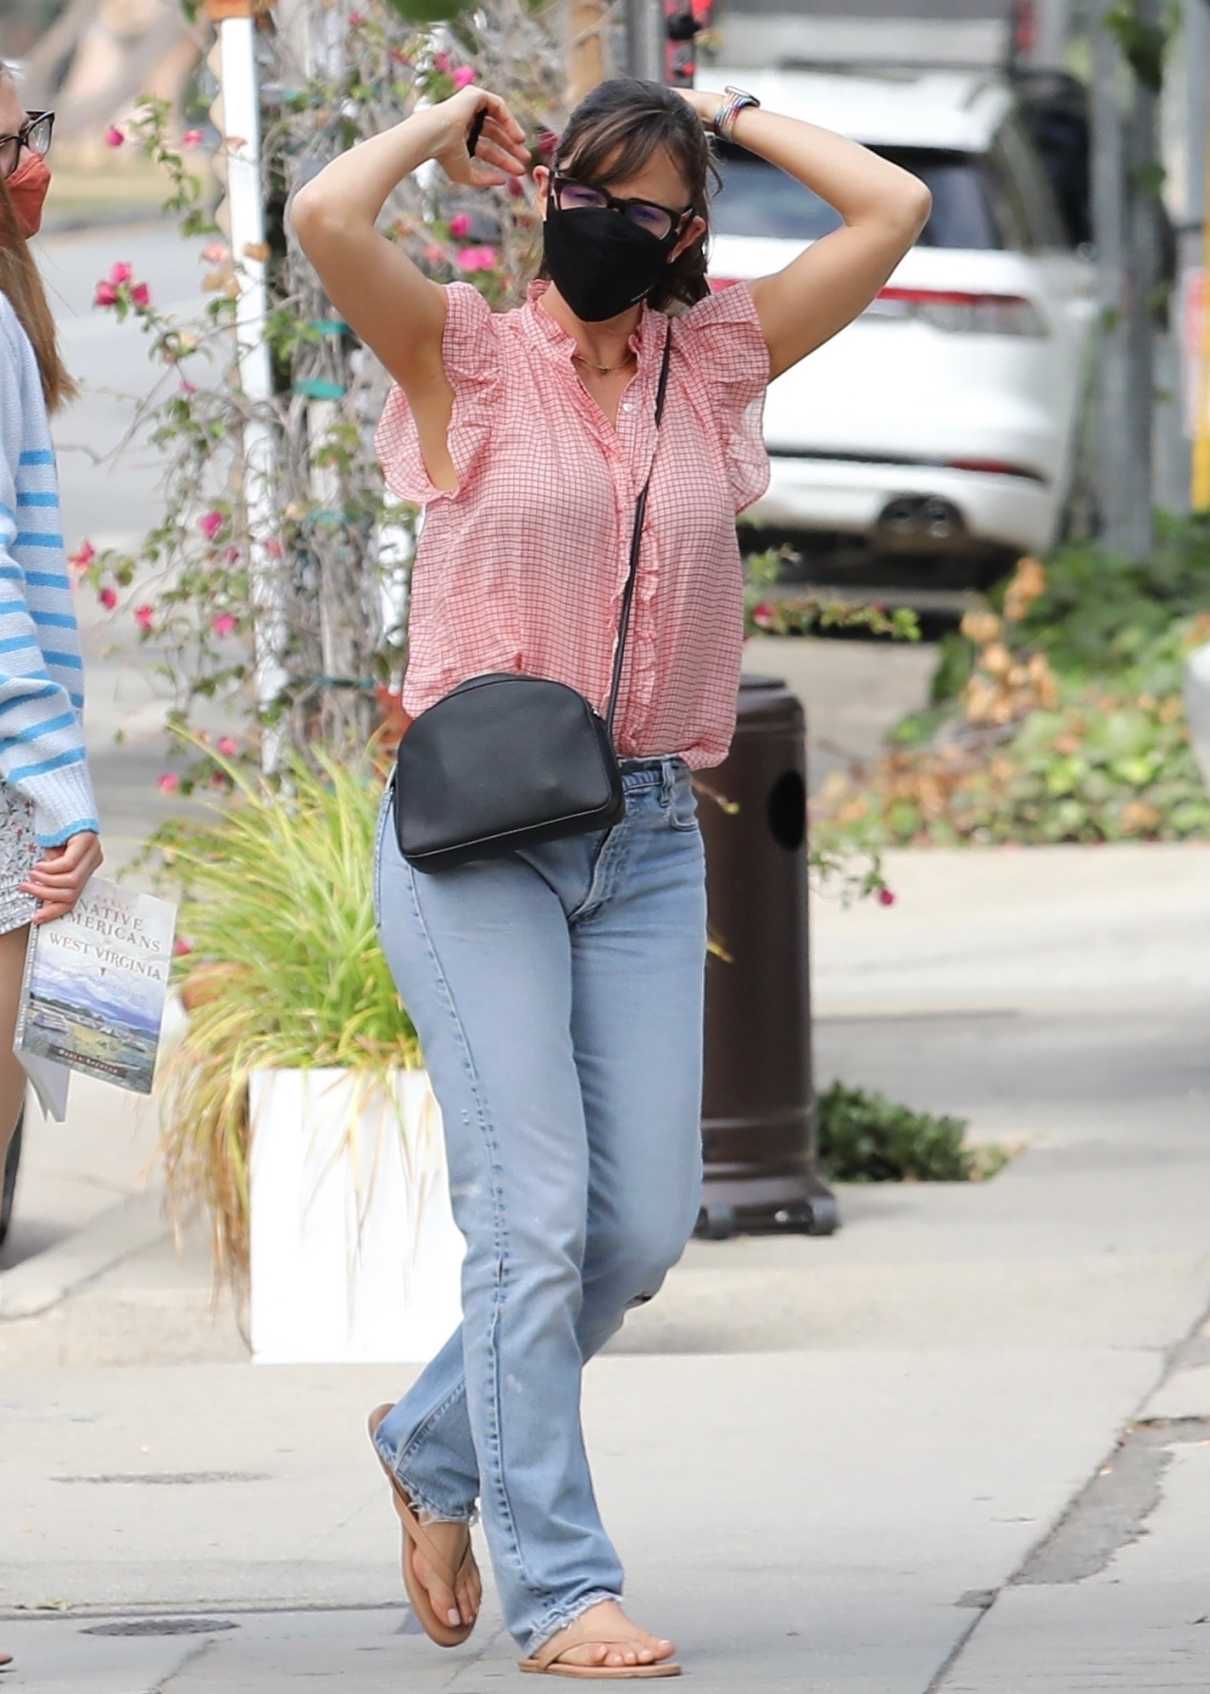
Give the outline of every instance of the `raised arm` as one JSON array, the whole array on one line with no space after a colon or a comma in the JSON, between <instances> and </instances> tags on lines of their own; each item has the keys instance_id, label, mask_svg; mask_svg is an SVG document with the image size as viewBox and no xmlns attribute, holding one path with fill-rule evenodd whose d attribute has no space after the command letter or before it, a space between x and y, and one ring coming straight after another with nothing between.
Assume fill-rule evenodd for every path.
<instances>
[{"instance_id":1,"label":"raised arm","mask_svg":"<svg viewBox=\"0 0 1210 1694\"><path fill-rule=\"evenodd\" d=\"M530 168L523 133L501 98L470 86L443 103L417 112L403 122L336 158L294 195L290 214L300 244L317 271L332 302L400 384L414 410L432 469L450 474L443 460L452 396L441 362L441 343L446 311L444 290L425 277L401 249L378 231L375 224L392 190L429 159L438 161L452 180L474 187L493 187ZM467 152L467 138L480 112L486 118L474 159Z\"/></svg>"},{"instance_id":2,"label":"raised arm","mask_svg":"<svg viewBox=\"0 0 1210 1694\"><path fill-rule=\"evenodd\" d=\"M782 271L754 282L753 294L770 354L772 377L780 375L848 325L872 301L923 228L931 208L930 190L916 177L859 145L804 121L751 107L741 110L732 135L735 142L790 174L839 212L844 226L811 245ZM706 126L712 125L724 96L695 90L686 95Z\"/></svg>"}]
</instances>

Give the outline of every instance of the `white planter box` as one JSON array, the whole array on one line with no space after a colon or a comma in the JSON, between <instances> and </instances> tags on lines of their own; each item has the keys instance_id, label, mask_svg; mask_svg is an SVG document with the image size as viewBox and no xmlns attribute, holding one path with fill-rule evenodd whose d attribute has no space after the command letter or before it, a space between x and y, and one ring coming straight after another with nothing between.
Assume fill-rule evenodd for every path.
<instances>
[{"instance_id":1,"label":"white planter box","mask_svg":"<svg viewBox=\"0 0 1210 1694\"><path fill-rule=\"evenodd\" d=\"M386 1089L354 1071L257 1071L250 1087L250 1178L251 1340L255 1362L425 1362L440 1349L460 1320L459 1278L464 1245L451 1213L441 1116L425 1073L399 1071Z\"/></svg>"}]
</instances>

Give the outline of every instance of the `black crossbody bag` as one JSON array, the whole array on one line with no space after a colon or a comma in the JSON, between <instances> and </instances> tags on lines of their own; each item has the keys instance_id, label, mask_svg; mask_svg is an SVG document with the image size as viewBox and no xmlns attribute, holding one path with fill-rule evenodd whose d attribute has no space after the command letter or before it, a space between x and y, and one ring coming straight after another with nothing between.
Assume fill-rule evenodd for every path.
<instances>
[{"instance_id":1,"label":"black crossbody bag","mask_svg":"<svg viewBox=\"0 0 1210 1694\"><path fill-rule=\"evenodd\" d=\"M606 717L602 718L577 690L558 682L511 672L485 674L468 679L417 717L400 743L394 778L393 814L400 852L417 869L435 871L548 839L609 828L622 819L624 796L613 734L651 476L650 472L637 501ZM672 335L669 325L660 373L655 410L657 450L668 380Z\"/></svg>"}]
</instances>

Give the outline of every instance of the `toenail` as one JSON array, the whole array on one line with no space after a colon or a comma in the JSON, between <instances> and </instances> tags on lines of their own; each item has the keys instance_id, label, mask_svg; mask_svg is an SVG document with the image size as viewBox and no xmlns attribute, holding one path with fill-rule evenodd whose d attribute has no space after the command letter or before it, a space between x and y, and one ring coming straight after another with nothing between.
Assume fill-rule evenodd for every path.
<instances>
[{"instance_id":1,"label":"toenail","mask_svg":"<svg viewBox=\"0 0 1210 1694\"><path fill-rule=\"evenodd\" d=\"M452 1608L447 1615L448 1620L451 1625L458 1626L462 1622L459 1611L455 1608Z\"/></svg>"}]
</instances>

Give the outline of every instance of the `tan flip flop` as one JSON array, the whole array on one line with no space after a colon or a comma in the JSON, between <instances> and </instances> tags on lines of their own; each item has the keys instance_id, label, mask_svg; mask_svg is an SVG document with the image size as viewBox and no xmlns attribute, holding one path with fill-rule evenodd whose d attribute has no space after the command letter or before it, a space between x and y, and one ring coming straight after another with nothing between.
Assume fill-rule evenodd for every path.
<instances>
[{"instance_id":1,"label":"tan flip flop","mask_svg":"<svg viewBox=\"0 0 1210 1694\"><path fill-rule=\"evenodd\" d=\"M622 1623L589 1622L584 1615L559 1633L531 1658L519 1662L521 1672L598 1680L639 1679L679 1676L683 1673L680 1664L670 1660L623 1666L565 1664L560 1662L564 1654L577 1647L603 1645L635 1645L635 1633Z\"/></svg>"},{"instance_id":2,"label":"tan flip flop","mask_svg":"<svg viewBox=\"0 0 1210 1694\"><path fill-rule=\"evenodd\" d=\"M426 1634L442 1647L456 1647L466 1641L474 1629L474 1622L454 1627L437 1616L427 1592L414 1571L414 1556L417 1549L453 1591L458 1577L474 1559L468 1528L467 1549L456 1572L436 1549L413 1511L411 1503L401 1483L384 1461L375 1444L374 1451L391 1485L393 1504L404 1531L402 1562L403 1581L411 1605ZM368 1429L372 1444L379 1425L392 1409L390 1403L379 1407L369 1416Z\"/></svg>"}]
</instances>

